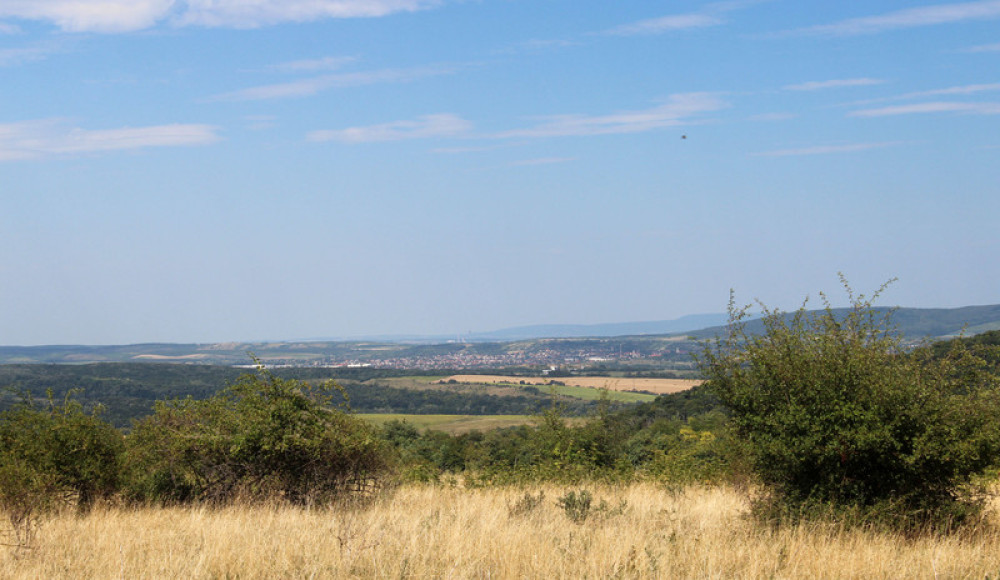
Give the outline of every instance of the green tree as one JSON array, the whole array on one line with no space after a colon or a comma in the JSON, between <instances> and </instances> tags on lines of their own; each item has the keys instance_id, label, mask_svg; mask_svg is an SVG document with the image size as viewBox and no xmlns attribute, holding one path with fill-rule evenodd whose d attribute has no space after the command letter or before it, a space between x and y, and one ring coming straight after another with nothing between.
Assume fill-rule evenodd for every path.
<instances>
[{"instance_id":1,"label":"green tree","mask_svg":"<svg viewBox=\"0 0 1000 580\"><path fill-rule=\"evenodd\" d=\"M256 373L248 373L210 399L198 401L189 399L158 403L152 416L137 422L128 438L127 462L130 494L137 499L165 502L204 501L225 502L237 499L281 499L297 503L324 502L341 495L380 486L390 467L386 444L367 423L332 406L329 391L337 386L333 384L315 388L305 382L278 378L261 366Z\"/></svg>"},{"instance_id":2,"label":"green tree","mask_svg":"<svg viewBox=\"0 0 1000 580\"><path fill-rule=\"evenodd\" d=\"M945 356L933 358L927 349L908 354L891 324L891 312L876 312L871 305L885 285L870 299L855 295L844 280L851 307L845 315L835 315L824 295L825 310L809 313L804 306L791 315L763 306L764 333L751 335L746 330L748 307L738 308L730 301L730 320L726 334L707 346L698 360L711 388L731 413L731 424L736 440L742 442L748 462L768 494L755 505L758 514L782 519L822 512L857 515L863 521L884 521L903 526L920 526L945 520L953 522L975 512L980 505L972 493L969 483L994 462L1000 447L998 381L981 359L959 345Z\"/></svg>"},{"instance_id":3,"label":"green tree","mask_svg":"<svg viewBox=\"0 0 1000 580\"><path fill-rule=\"evenodd\" d=\"M26 393L23 401L11 409L0 413L0 506L10 513L25 509L32 511L58 503L74 503L82 510L88 510L97 499L110 497L118 491L120 482L120 463L124 444L122 434L100 418L97 412L87 413L80 404L71 399L71 391L62 403L56 403L50 391L46 404L38 405Z\"/></svg>"}]
</instances>

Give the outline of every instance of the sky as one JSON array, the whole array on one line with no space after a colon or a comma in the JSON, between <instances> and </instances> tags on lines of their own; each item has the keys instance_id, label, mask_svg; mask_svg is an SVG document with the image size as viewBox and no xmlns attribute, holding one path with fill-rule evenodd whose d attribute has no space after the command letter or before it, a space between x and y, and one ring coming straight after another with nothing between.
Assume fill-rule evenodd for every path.
<instances>
[{"instance_id":1,"label":"sky","mask_svg":"<svg viewBox=\"0 0 1000 580\"><path fill-rule=\"evenodd\" d=\"M876 304L944 308L1000 302L1000 0L734 1L578 0L0 0L0 345L255 341L400 334L457 335L522 325L648 321L726 311L730 296L783 309L820 304L821 291L837 306L847 300L837 273L864 295L895 278Z\"/></svg>"}]
</instances>

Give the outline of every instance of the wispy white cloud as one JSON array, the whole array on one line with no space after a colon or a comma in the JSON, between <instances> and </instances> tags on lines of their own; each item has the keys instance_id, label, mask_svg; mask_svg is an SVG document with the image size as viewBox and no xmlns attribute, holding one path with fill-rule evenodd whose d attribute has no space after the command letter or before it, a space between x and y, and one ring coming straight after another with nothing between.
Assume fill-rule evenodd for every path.
<instances>
[{"instance_id":1,"label":"wispy white cloud","mask_svg":"<svg viewBox=\"0 0 1000 580\"><path fill-rule=\"evenodd\" d=\"M526 41L514 44L494 51L495 54L513 54L530 53L579 45L581 43L575 41L559 39L550 39L546 40L540 39L532 39Z\"/></svg>"},{"instance_id":2,"label":"wispy white cloud","mask_svg":"<svg viewBox=\"0 0 1000 580\"><path fill-rule=\"evenodd\" d=\"M496 135L497 138L528 138L617 134L637 133L689 123L691 118L703 113L724 109L727 105L718 95L710 93L673 94L665 103L645 110L621 112L602 116L562 115L543 118L542 122L532 127L502 132Z\"/></svg>"},{"instance_id":3,"label":"wispy white cloud","mask_svg":"<svg viewBox=\"0 0 1000 580\"><path fill-rule=\"evenodd\" d=\"M577 158L569 157L546 157L542 158L527 159L515 161L510 164L512 166L534 166L556 164L575 161Z\"/></svg>"},{"instance_id":4,"label":"wispy white cloud","mask_svg":"<svg viewBox=\"0 0 1000 580\"><path fill-rule=\"evenodd\" d=\"M626 36L632 35L657 34L666 32L708 27L722 25L725 21L721 18L713 14L692 13L666 16L644 20L619 26L606 31L606 34Z\"/></svg>"},{"instance_id":5,"label":"wispy white cloud","mask_svg":"<svg viewBox=\"0 0 1000 580\"><path fill-rule=\"evenodd\" d=\"M63 121L50 119L20 122L0 125L0 161L23 160L155 147L203 145L219 141L218 129L214 126L194 124L178 124L98 130L90 130L67 126Z\"/></svg>"},{"instance_id":6,"label":"wispy white cloud","mask_svg":"<svg viewBox=\"0 0 1000 580\"><path fill-rule=\"evenodd\" d=\"M677 31L718 26L726 23L725 14L769 1L770 0L731 0L708 4L702 10L695 12L662 16L625 24L606 30L603 34L623 36L658 34Z\"/></svg>"},{"instance_id":7,"label":"wispy white cloud","mask_svg":"<svg viewBox=\"0 0 1000 580\"><path fill-rule=\"evenodd\" d=\"M782 88L786 90L799 91L812 91L841 88L876 85L886 83L883 79L865 78L852 78L850 79L840 79L821 81L815 81L798 84L788 85Z\"/></svg>"},{"instance_id":8,"label":"wispy white cloud","mask_svg":"<svg viewBox=\"0 0 1000 580\"><path fill-rule=\"evenodd\" d=\"M880 103L944 96L969 95L984 92L1000 91L1000 83L989 83L985 84L977 84L956 86L939 89L912 92L891 96L873 99L859 100L844 104L844 106L851 107L865 106Z\"/></svg>"},{"instance_id":9,"label":"wispy white cloud","mask_svg":"<svg viewBox=\"0 0 1000 580\"><path fill-rule=\"evenodd\" d=\"M168 15L175 4L175 0L4 0L0 5L0 18L14 18L49 22L63 30L73 32L105 32L110 33L140 30L151 27Z\"/></svg>"},{"instance_id":10,"label":"wispy white cloud","mask_svg":"<svg viewBox=\"0 0 1000 580\"><path fill-rule=\"evenodd\" d=\"M893 106L855 111L847 115L854 117L877 117L913 114L944 113L959 113L983 115L991 115L1000 114L1000 103L981 102L977 103L943 102L927 102L914 104Z\"/></svg>"},{"instance_id":11,"label":"wispy white cloud","mask_svg":"<svg viewBox=\"0 0 1000 580\"><path fill-rule=\"evenodd\" d=\"M803 156L848 153L895 146L905 143L897 141L893 142L862 143L839 145L829 145L767 151L763 152L753 153L754 156L769 157Z\"/></svg>"},{"instance_id":12,"label":"wispy white cloud","mask_svg":"<svg viewBox=\"0 0 1000 580\"><path fill-rule=\"evenodd\" d=\"M966 48L963 52L975 53L992 52L1000 52L1000 43L981 45Z\"/></svg>"},{"instance_id":13,"label":"wispy white cloud","mask_svg":"<svg viewBox=\"0 0 1000 580\"><path fill-rule=\"evenodd\" d=\"M284 22L302 22L333 18L379 17L401 12L412 12L441 5L441 0L186 0L186 8L177 19L182 24L194 24L203 26L252 28Z\"/></svg>"},{"instance_id":14,"label":"wispy white cloud","mask_svg":"<svg viewBox=\"0 0 1000 580\"><path fill-rule=\"evenodd\" d=\"M12 24L0 22L0 34L6 35L19 34L21 31L20 27Z\"/></svg>"},{"instance_id":15,"label":"wispy white cloud","mask_svg":"<svg viewBox=\"0 0 1000 580\"><path fill-rule=\"evenodd\" d=\"M356 57L341 56L339 57L325 57L316 59L300 60L276 64L268 67L268 70L287 73L298 73L337 70L348 64L357 61Z\"/></svg>"},{"instance_id":16,"label":"wispy white cloud","mask_svg":"<svg viewBox=\"0 0 1000 580\"><path fill-rule=\"evenodd\" d=\"M0 49L0 67L5 67L16 66L32 62L43 60L49 56L60 51L58 47L52 45L39 46Z\"/></svg>"},{"instance_id":17,"label":"wispy white cloud","mask_svg":"<svg viewBox=\"0 0 1000 580\"><path fill-rule=\"evenodd\" d=\"M798 117L798 115L794 113L782 112L784 113L766 113L753 115L749 117L749 121L770 122L789 120Z\"/></svg>"},{"instance_id":18,"label":"wispy white cloud","mask_svg":"<svg viewBox=\"0 0 1000 580\"><path fill-rule=\"evenodd\" d=\"M334 18L378 17L400 12L411 12L439 6L443 0L3 0L0 4L0 19L14 18L50 22L64 31L113 33L143 30L164 22L180 26L191 25L216 27L253 28L287 22L302 22Z\"/></svg>"},{"instance_id":19,"label":"wispy white cloud","mask_svg":"<svg viewBox=\"0 0 1000 580\"><path fill-rule=\"evenodd\" d=\"M444 137L454 137L466 134L473 128L472 123L456 115L447 113L421 116L416 120L397 121L381 124L333 130L323 130L311 132L307 137L310 141L338 141L348 143L382 142Z\"/></svg>"},{"instance_id":20,"label":"wispy white cloud","mask_svg":"<svg viewBox=\"0 0 1000 580\"><path fill-rule=\"evenodd\" d=\"M389 69L322 75L294 81L257 86L211 97L209 101L237 101L264 100L311 96L329 89L361 86L384 83L398 83L409 82L428 77L452 74L459 70L459 66L449 65L439 65L404 69Z\"/></svg>"},{"instance_id":21,"label":"wispy white cloud","mask_svg":"<svg viewBox=\"0 0 1000 580\"><path fill-rule=\"evenodd\" d=\"M900 10L879 15L850 19L830 24L804 28L797 31L801 33L840 36L871 34L893 30L953 23L1000 18L1000 0L981 0L977 1L948 4L940 4Z\"/></svg>"}]
</instances>

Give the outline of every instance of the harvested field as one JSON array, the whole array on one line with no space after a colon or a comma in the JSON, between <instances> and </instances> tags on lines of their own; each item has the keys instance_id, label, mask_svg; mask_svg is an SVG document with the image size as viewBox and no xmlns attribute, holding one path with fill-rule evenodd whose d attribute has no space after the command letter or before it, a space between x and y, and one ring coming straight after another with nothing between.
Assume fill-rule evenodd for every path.
<instances>
[{"instance_id":1,"label":"harvested field","mask_svg":"<svg viewBox=\"0 0 1000 580\"><path fill-rule=\"evenodd\" d=\"M452 380L464 384L478 384L517 385L523 383L527 385L547 385L554 381L570 386L574 386L598 389L606 388L610 391L639 391L653 393L659 395L680 392L701 384L701 380L675 379L641 378L604 377L590 376L564 377L530 377L495 375L454 375L440 380L439 383L446 383Z\"/></svg>"}]
</instances>

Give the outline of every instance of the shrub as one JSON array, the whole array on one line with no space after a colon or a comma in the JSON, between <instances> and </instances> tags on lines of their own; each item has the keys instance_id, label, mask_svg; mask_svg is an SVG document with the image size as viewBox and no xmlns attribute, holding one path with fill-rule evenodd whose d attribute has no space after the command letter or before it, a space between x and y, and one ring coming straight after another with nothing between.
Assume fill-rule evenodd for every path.
<instances>
[{"instance_id":1,"label":"shrub","mask_svg":"<svg viewBox=\"0 0 1000 580\"><path fill-rule=\"evenodd\" d=\"M136 499L161 502L209 501L228 502L237 499L280 499L300 504L328 501L338 496L378 488L389 468L386 444L367 423L331 406L328 391L336 385L315 388L301 381L280 379L260 366L257 372L243 375L235 383L208 400L198 401L189 399L157 404L153 415L136 423L128 439L129 494Z\"/></svg>"},{"instance_id":2,"label":"shrub","mask_svg":"<svg viewBox=\"0 0 1000 580\"><path fill-rule=\"evenodd\" d=\"M738 309L730 301L730 321L726 335L707 346L698 360L711 388L732 413L731 424L736 441L742 441L747 461L768 494L756 505L757 514L778 520L816 513L850 514L858 522L880 521L911 528L943 521L955 522L977 512L979 505L969 483L994 461L1000 448L998 380L979 359L960 346L942 358L933 358L924 350L908 354L891 325L891 311L879 313L870 306L885 286L870 299L855 295L844 281L852 306L846 315L835 316L824 295L825 309L811 314L804 307L789 315L762 305L764 332L753 336L746 331L747 308Z\"/></svg>"},{"instance_id":3,"label":"shrub","mask_svg":"<svg viewBox=\"0 0 1000 580\"><path fill-rule=\"evenodd\" d=\"M22 403L0 414L0 506L11 515L21 509L30 512L60 503L74 503L82 510L88 509L96 500L113 496L119 489L121 456L124 445L121 433L100 418L97 412L87 413L80 404L68 398L60 404L55 403L50 392L46 406L38 406L27 394Z\"/></svg>"}]
</instances>

